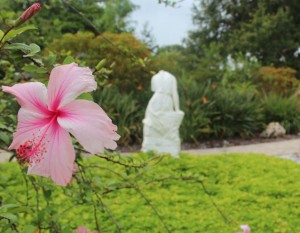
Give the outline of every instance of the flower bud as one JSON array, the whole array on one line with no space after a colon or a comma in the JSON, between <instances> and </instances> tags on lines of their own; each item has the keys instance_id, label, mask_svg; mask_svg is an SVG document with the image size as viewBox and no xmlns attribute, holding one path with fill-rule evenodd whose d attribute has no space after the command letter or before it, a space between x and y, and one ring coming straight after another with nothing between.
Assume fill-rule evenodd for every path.
<instances>
[{"instance_id":1,"label":"flower bud","mask_svg":"<svg viewBox=\"0 0 300 233\"><path fill-rule=\"evenodd\" d=\"M32 17L39 11L41 10L41 7L39 3L35 3L33 4L23 12L21 16L15 21L14 26L15 27L19 26L28 20Z\"/></svg>"}]
</instances>

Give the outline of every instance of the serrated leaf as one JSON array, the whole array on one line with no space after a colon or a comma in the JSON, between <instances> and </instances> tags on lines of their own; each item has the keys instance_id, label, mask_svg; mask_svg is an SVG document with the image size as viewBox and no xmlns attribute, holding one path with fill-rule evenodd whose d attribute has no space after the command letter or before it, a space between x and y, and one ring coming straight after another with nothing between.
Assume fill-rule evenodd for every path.
<instances>
[{"instance_id":1,"label":"serrated leaf","mask_svg":"<svg viewBox=\"0 0 300 233\"><path fill-rule=\"evenodd\" d=\"M68 56L64 59L63 64L70 64L74 62L75 61L73 57L72 56Z\"/></svg>"},{"instance_id":2,"label":"serrated leaf","mask_svg":"<svg viewBox=\"0 0 300 233\"><path fill-rule=\"evenodd\" d=\"M7 33L8 34L4 37L3 42L7 41L11 39L20 34L21 34L26 31L29 30L37 29L36 27L32 25L27 25L29 26L25 26L17 29L14 29Z\"/></svg>"}]
</instances>

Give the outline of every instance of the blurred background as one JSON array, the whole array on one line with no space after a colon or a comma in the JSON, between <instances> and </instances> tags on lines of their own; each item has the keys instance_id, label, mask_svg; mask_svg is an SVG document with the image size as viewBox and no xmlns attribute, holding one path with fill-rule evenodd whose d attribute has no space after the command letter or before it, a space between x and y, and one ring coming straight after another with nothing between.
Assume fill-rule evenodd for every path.
<instances>
[{"instance_id":1,"label":"blurred background","mask_svg":"<svg viewBox=\"0 0 300 233\"><path fill-rule=\"evenodd\" d=\"M108 114L118 126L118 131L121 136L119 146L128 148L141 145L142 139L142 122L147 104L151 96L150 81L154 73L162 69L171 72L177 79L180 98L180 105L185 114L180 133L183 143L197 144L205 140L239 138L247 139L257 137L264 129L267 124L274 121L279 122L286 130L288 134L298 134L300 126L299 87L300 69L299 56L300 30L300 2L295 0L286 1L276 0L235 1L205 0L164 1L160 0L46 0L40 1L43 9L28 23L36 26L38 30L31 30L20 35L14 42L35 43L42 49L36 56L46 68L69 60L93 68L103 59L107 59L104 65L106 72L96 76L99 87L93 94L93 98ZM0 84L9 84L32 80L47 80L46 70L35 68L30 60L26 60L15 50L0 53ZM9 144L16 119L17 105L1 92L0 112L0 140L3 148ZM0 27L3 31L14 20L34 1L12 0L0 0Z\"/></svg>"}]
</instances>

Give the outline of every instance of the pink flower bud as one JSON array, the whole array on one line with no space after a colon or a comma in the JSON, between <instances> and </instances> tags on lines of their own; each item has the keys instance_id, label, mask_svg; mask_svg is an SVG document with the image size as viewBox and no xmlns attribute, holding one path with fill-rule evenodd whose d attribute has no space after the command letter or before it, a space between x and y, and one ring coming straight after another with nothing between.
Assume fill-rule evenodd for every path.
<instances>
[{"instance_id":1,"label":"pink flower bud","mask_svg":"<svg viewBox=\"0 0 300 233\"><path fill-rule=\"evenodd\" d=\"M35 3L33 4L23 12L21 16L15 21L14 25L15 27L20 25L24 23L24 22L28 20L32 17L39 11L41 10L41 7L39 3Z\"/></svg>"}]
</instances>

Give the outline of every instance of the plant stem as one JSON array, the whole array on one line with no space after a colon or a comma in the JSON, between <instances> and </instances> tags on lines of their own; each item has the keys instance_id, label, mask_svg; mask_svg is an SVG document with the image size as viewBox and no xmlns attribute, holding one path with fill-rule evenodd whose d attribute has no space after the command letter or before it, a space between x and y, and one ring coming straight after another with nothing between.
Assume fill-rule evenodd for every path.
<instances>
[{"instance_id":1,"label":"plant stem","mask_svg":"<svg viewBox=\"0 0 300 233\"><path fill-rule=\"evenodd\" d=\"M14 28L14 26L10 26L5 32L0 40L0 44L1 44L6 35ZM3 45L1 45L0 50L4 45L6 43L3 43Z\"/></svg>"}]
</instances>

